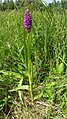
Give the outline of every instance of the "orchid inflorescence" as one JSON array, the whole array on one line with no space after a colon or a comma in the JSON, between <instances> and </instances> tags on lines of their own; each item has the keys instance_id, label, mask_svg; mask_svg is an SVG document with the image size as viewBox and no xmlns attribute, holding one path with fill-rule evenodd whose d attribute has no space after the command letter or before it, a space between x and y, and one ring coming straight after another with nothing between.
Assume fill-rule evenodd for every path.
<instances>
[{"instance_id":1,"label":"orchid inflorescence","mask_svg":"<svg viewBox=\"0 0 67 119\"><path fill-rule=\"evenodd\" d=\"M24 26L27 32L30 32L32 25L32 16L29 10L30 9L26 9L24 17Z\"/></svg>"}]
</instances>

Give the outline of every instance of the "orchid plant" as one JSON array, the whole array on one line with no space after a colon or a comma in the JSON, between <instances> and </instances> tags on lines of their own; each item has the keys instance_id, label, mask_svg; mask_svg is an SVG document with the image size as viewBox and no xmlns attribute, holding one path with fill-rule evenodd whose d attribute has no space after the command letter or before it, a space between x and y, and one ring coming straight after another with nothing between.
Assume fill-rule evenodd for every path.
<instances>
[{"instance_id":1,"label":"orchid plant","mask_svg":"<svg viewBox=\"0 0 67 119\"><path fill-rule=\"evenodd\" d=\"M29 38L29 37L32 25L32 16L28 8L25 12L24 19L24 26L26 30L27 34L27 39L25 40L24 38L24 48L25 62L27 70L27 72L29 80L29 85L30 95L33 102L33 96L32 89L33 75L33 65L31 61L31 40L33 39Z\"/></svg>"}]
</instances>

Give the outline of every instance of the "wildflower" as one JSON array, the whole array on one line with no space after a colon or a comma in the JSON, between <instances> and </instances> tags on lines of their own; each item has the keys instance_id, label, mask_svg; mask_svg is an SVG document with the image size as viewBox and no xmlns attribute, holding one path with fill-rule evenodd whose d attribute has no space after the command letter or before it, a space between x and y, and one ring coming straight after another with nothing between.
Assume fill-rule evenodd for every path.
<instances>
[{"instance_id":1,"label":"wildflower","mask_svg":"<svg viewBox=\"0 0 67 119\"><path fill-rule=\"evenodd\" d=\"M29 9L28 8L25 12L24 19L24 26L27 32L30 32L32 25L32 16L30 12L29 13Z\"/></svg>"}]
</instances>

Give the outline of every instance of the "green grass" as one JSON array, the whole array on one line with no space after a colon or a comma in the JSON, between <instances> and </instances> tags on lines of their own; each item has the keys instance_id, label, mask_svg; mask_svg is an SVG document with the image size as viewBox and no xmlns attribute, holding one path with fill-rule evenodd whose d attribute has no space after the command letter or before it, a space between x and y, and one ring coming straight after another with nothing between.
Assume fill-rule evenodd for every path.
<instances>
[{"instance_id":1,"label":"green grass","mask_svg":"<svg viewBox=\"0 0 67 119\"><path fill-rule=\"evenodd\" d=\"M46 6L46 10L42 12L41 10L36 11L30 10L32 14L33 20L33 24L29 39L32 39L31 50L31 59L33 66L33 84L32 84L34 100L34 104L32 104L28 88L29 84L27 73L27 70L24 57L24 39L27 39L26 33L26 31L24 35L24 27L23 23L24 13L24 9L15 10L11 11L0 12L0 114L0 118L3 119L9 119L13 117L17 119L29 119L27 118L33 119L37 118L38 119L66 119L67 117L67 16L67 12L62 9L58 10L54 8L48 8L48 10Z\"/></svg>"}]
</instances>

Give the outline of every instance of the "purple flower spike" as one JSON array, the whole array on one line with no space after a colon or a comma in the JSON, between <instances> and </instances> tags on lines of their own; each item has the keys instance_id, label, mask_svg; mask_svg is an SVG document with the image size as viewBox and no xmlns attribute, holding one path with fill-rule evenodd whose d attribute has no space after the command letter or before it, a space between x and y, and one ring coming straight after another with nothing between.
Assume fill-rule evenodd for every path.
<instances>
[{"instance_id":1,"label":"purple flower spike","mask_svg":"<svg viewBox=\"0 0 67 119\"><path fill-rule=\"evenodd\" d=\"M30 12L29 13L29 9L28 8L25 12L24 19L24 26L27 32L30 32L32 25L32 16Z\"/></svg>"}]
</instances>

